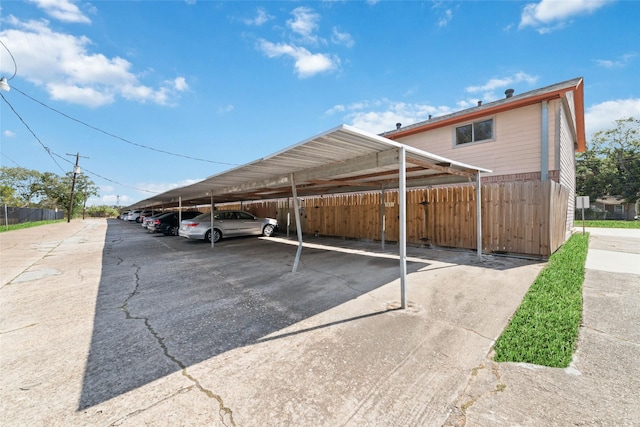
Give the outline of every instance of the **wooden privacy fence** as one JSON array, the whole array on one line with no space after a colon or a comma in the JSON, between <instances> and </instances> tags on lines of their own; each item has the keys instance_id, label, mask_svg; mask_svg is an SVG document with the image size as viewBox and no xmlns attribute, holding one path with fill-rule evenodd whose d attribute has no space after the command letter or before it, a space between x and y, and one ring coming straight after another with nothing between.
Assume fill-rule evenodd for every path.
<instances>
[{"instance_id":1,"label":"wooden privacy fence","mask_svg":"<svg viewBox=\"0 0 640 427\"><path fill-rule=\"evenodd\" d=\"M484 252L521 254L548 257L565 241L569 191L554 181L533 181L529 182L513 182L482 185L482 222L483 238L482 243ZM384 214L385 240L397 243L399 234L399 210L397 189L384 192L378 192L302 197L300 201L302 232L308 234L380 241ZM428 244L437 246L477 250L476 190L474 185L461 185L411 190L407 192L407 242L411 244ZM289 213L291 232L295 233L295 217L293 213L293 203L287 199L280 199L219 205L219 209L234 209L241 208L259 216L276 218L280 225L281 233L286 231Z\"/></svg>"}]
</instances>

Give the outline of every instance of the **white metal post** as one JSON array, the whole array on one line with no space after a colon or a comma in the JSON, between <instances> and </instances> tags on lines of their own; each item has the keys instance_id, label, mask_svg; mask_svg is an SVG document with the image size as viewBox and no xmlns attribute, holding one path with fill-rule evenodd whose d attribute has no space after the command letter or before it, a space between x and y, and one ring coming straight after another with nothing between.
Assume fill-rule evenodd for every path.
<instances>
[{"instance_id":1,"label":"white metal post","mask_svg":"<svg viewBox=\"0 0 640 427\"><path fill-rule=\"evenodd\" d=\"M406 150L403 145L399 150L399 218L399 247L401 291L401 300L400 305L403 310L407 307L406 276L406 193Z\"/></svg>"},{"instance_id":2,"label":"white metal post","mask_svg":"<svg viewBox=\"0 0 640 427\"><path fill-rule=\"evenodd\" d=\"M214 246L214 209L213 190L211 193L211 210L210 214L211 228L211 247L213 250Z\"/></svg>"},{"instance_id":3,"label":"white metal post","mask_svg":"<svg viewBox=\"0 0 640 427\"><path fill-rule=\"evenodd\" d=\"M477 227L477 253L478 261L482 263L482 217L481 212L482 204L481 181L480 172L477 172L476 177L476 205Z\"/></svg>"},{"instance_id":4,"label":"white metal post","mask_svg":"<svg viewBox=\"0 0 640 427\"><path fill-rule=\"evenodd\" d=\"M289 175L291 179L293 201L294 209L294 213L296 221L296 227L298 239L298 243L299 243L294 262L292 270L292 274L296 272L300 257L303 244L302 240L301 221L299 206L298 202L297 191L293 173Z\"/></svg>"},{"instance_id":5,"label":"white metal post","mask_svg":"<svg viewBox=\"0 0 640 427\"><path fill-rule=\"evenodd\" d=\"M385 191L384 186L383 184L381 191L381 248L384 252L385 248L385 241L386 235L385 237L386 227L386 214L385 207L386 209L385 202Z\"/></svg>"}]
</instances>

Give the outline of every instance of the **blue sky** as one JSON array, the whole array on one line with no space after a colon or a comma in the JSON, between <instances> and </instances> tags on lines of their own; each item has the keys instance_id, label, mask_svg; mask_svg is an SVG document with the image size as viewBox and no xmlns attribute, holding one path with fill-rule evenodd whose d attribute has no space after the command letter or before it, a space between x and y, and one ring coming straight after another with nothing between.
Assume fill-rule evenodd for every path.
<instances>
[{"instance_id":1,"label":"blue sky","mask_svg":"<svg viewBox=\"0 0 640 427\"><path fill-rule=\"evenodd\" d=\"M81 154L80 167L101 188L101 195L89 204L129 204L177 186L185 185L289 147L343 123L375 133L438 116L502 98L507 87L520 93L577 77L584 77L587 140L594 131L613 127L614 120L640 114L640 2L591 0L493 1L225 1L132 1L4 0L0 8L0 74L6 77L13 90L1 94L1 164L62 174L71 171L75 153Z\"/></svg>"}]
</instances>

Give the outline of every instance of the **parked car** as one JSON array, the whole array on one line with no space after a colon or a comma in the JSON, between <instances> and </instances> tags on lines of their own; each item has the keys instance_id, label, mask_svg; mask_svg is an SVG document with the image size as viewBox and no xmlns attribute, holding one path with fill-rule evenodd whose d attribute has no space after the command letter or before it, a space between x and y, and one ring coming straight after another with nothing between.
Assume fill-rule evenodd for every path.
<instances>
[{"instance_id":1,"label":"parked car","mask_svg":"<svg viewBox=\"0 0 640 427\"><path fill-rule=\"evenodd\" d=\"M156 214L144 217L141 224L143 228L148 230L151 223L154 220L160 216L165 214L168 212L158 212Z\"/></svg>"},{"instance_id":2,"label":"parked car","mask_svg":"<svg viewBox=\"0 0 640 427\"><path fill-rule=\"evenodd\" d=\"M178 235L179 221L179 216L178 212L167 212L155 218L149 223L148 228L149 232L158 232L167 235ZM181 214L183 219L191 219L202 214L202 212L196 211L186 211Z\"/></svg>"},{"instance_id":3,"label":"parked car","mask_svg":"<svg viewBox=\"0 0 640 427\"><path fill-rule=\"evenodd\" d=\"M151 213L150 211L136 210L132 210L130 211L129 211L126 217L126 220L130 221L134 221L138 223L142 222L141 221L141 215L145 214L150 215Z\"/></svg>"},{"instance_id":4,"label":"parked car","mask_svg":"<svg viewBox=\"0 0 640 427\"><path fill-rule=\"evenodd\" d=\"M216 211L214 214L214 224L212 233L211 220L211 213L206 213L198 216L190 220L183 220L180 225L179 236L191 239L198 239L210 242L213 234L213 241L217 242L224 237L240 236L245 235L262 235L269 237L273 235L278 227L277 220L270 218L260 218L244 211Z\"/></svg>"}]
</instances>

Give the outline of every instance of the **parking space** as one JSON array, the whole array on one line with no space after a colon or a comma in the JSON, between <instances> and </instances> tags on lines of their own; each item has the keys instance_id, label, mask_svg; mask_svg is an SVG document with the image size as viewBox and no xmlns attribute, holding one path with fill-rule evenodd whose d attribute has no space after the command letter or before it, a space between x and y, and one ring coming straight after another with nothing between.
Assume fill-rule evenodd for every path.
<instances>
[{"instance_id":1,"label":"parking space","mask_svg":"<svg viewBox=\"0 0 640 427\"><path fill-rule=\"evenodd\" d=\"M246 237L223 240L212 249L207 243L145 232L140 226L115 219L46 226L40 233L24 230L21 238L2 235L3 253L9 247L43 255L2 278L3 354L2 411L20 424L46 424L49 419L60 425L264 425L266 419L273 425L442 425L473 370L482 361L543 264L525 260L488 257L479 265L475 253L408 248L408 310L399 310L400 291L397 247L388 244L384 252L377 243L315 238L306 239L298 272L290 273L298 243L281 236L270 238ZM57 395L56 404L45 399Z\"/></svg>"}]
</instances>

